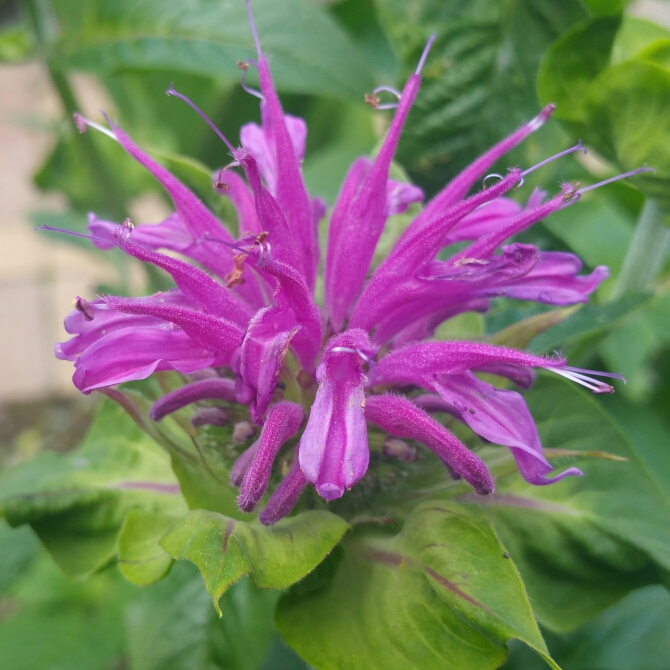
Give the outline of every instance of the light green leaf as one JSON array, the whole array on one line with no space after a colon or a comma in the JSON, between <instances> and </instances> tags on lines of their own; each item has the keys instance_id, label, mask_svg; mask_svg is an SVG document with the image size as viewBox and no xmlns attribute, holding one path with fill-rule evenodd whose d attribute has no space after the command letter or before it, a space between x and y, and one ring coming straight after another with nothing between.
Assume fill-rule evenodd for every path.
<instances>
[{"instance_id":1,"label":"light green leaf","mask_svg":"<svg viewBox=\"0 0 670 670\"><path fill-rule=\"evenodd\" d=\"M4 27L0 32L0 62L9 63L25 60L33 55L35 45L33 35L28 26L22 23L17 23Z\"/></svg>"},{"instance_id":2,"label":"light green leaf","mask_svg":"<svg viewBox=\"0 0 670 670\"><path fill-rule=\"evenodd\" d=\"M0 475L0 512L12 526L29 523L62 569L71 574L88 574L109 562L115 554L116 537L127 513L132 508L177 513L185 512L185 504L171 469L168 456L127 417L121 408L106 400L101 404L90 431L79 449L64 456L46 452Z\"/></svg>"},{"instance_id":3,"label":"light green leaf","mask_svg":"<svg viewBox=\"0 0 670 670\"><path fill-rule=\"evenodd\" d=\"M0 521L0 595L4 594L14 581L31 566L37 552L39 544L33 532L27 527L11 529L4 521Z\"/></svg>"},{"instance_id":4,"label":"light green leaf","mask_svg":"<svg viewBox=\"0 0 670 670\"><path fill-rule=\"evenodd\" d=\"M111 3L100 0L88 4L86 12L77 14L67 0L58 0L55 5L65 29L62 40L54 47L54 55L62 66L104 74L126 69L158 69L238 80L241 75L236 62L256 58L244 3L235 1L221 2L209 0L117 0ZM253 7L263 48L270 59L277 88L288 91L360 98L374 83L364 60L342 29L318 6L305 0L254 0Z\"/></svg>"},{"instance_id":5,"label":"light green leaf","mask_svg":"<svg viewBox=\"0 0 670 670\"><path fill-rule=\"evenodd\" d=\"M564 631L572 629L589 619L636 587L670 579L670 497L663 481L670 477L668 462L651 464L622 434L600 406L608 399L595 399L563 380L540 379L535 388L525 396L536 421L544 448L566 448L576 451L605 451L629 460L625 462L572 457L566 465L577 465L584 473L584 477L569 477L550 486L536 487L527 484L516 474L498 478L496 493L492 497L476 499L503 539L520 571L538 619L550 629Z\"/></svg>"},{"instance_id":6,"label":"light green leaf","mask_svg":"<svg viewBox=\"0 0 670 670\"><path fill-rule=\"evenodd\" d=\"M583 4L587 7L592 15L597 16L609 16L621 12L629 0L582 0Z\"/></svg>"},{"instance_id":7,"label":"light green leaf","mask_svg":"<svg viewBox=\"0 0 670 670\"><path fill-rule=\"evenodd\" d=\"M567 308L557 309L540 313L517 322L505 328L494 335L490 336L489 339L493 344L521 349L525 348L529 343L532 340L548 329L560 323L571 315L581 307L579 306L572 306Z\"/></svg>"},{"instance_id":8,"label":"light green leaf","mask_svg":"<svg viewBox=\"0 0 670 670\"><path fill-rule=\"evenodd\" d=\"M196 510L191 512L163 537L160 544L174 559L192 561L200 568L207 588L219 612L219 600L228 588L248 573L257 587L270 589L283 589L301 579L318 565L338 542L349 527L344 520L326 511L311 511L287 518L270 527L238 521L214 512Z\"/></svg>"},{"instance_id":9,"label":"light green leaf","mask_svg":"<svg viewBox=\"0 0 670 670\"><path fill-rule=\"evenodd\" d=\"M277 615L277 625L284 639L310 663L322 670L419 668L470 669L496 667L506 656L505 641L511 638L522 639L544 656L551 667L557 667L549 658L517 571L490 526L479 512L453 502L429 501L416 507L399 534L390 538L380 534L359 532L344 542L344 556L339 566L331 559L330 573L335 571L334 580L306 579L280 600Z\"/></svg>"},{"instance_id":10,"label":"light green leaf","mask_svg":"<svg viewBox=\"0 0 670 670\"><path fill-rule=\"evenodd\" d=\"M164 577L172 565L173 560L162 548L159 543L159 539L177 522L177 518L171 516L140 510L130 510L125 520L118 537L118 562L119 568L124 577L133 583L142 586L153 583Z\"/></svg>"},{"instance_id":11,"label":"light green leaf","mask_svg":"<svg viewBox=\"0 0 670 670\"><path fill-rule=\"evenodd\" d=\"M624 17L614 42L611 55L611 64L617 64L636 59L650 48L658 44L670 39L670 31L653 22L634 17Z\"/></svg>"}]
</instances>

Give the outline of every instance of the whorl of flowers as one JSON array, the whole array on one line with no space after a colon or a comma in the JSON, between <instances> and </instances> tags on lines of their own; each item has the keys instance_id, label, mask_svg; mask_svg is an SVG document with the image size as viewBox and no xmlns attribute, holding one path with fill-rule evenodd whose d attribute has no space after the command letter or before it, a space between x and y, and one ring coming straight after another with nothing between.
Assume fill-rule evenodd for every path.
<instances>
[{"instance_id":1,"label":"whorl of flowers","mask_svg":"<svg viewBox=\"0 0 670 670\"><path fill-rule=\"evenodd\" d=\"M443 188L411 222L381 265L370 275L374 252L388 218L424 198L420 188L390 179L389 170L401 131L421 84L421 72L430 44L401 92L383 86L398 97L395 115L376 158L358 158L349 169L331 214L324 263L325 305L315 303L315 287L320 260L317 228L327 209L320 199L308 196L301 173L307 129L304 120L284 114L249 12L259 58L252 65L259 71L262 125L245 124L237 149L215 129L231 151L233 162L217 174L213 188L229 197L237 212L241 237L236 240L190 190L140 149L113 123L110 131L78 115L75 120L82 133L89 124L107 133L159 180L174 202L175 212L160 224L134 227L128 219L120 225L89 216L90 237L99 248L119 247L127 254L169 272L177 288L142 298L108 296L90 301L78 298L64 325L73 338L56 346L57 357L75 362L74 384L85 393L170 369L195 378L155 402L151 414L155 422L190 403L211 399L247 406L251 420L261 428L258 439L234 464L230 482L240 487L240 509L251 512L265 493L275 458L288 439L297 439L292 466L259 515L262 523L271 524L290 512L305 486L312 484L326 501L338 498L362 478L369 465L368 422L394 438L417 440L436 454L454 478L463 478L480 495L492 493L495 484L484 462L430 415L447 411L487 441L509 447L525 480L541 486L581 472L575 467L551 476L534 423L521 394L483 382L475 373L495 374L527 389L537 367L565 376L600 394L614 389L567 365L562 357L547 358L479 342L430 340L438 324L465 311L485 312L496 295L560 306L583 302L609 274L604 266L580 276L581 261L570 253L544 252L532 245L505 242L558 209L574 204L588 188L565 184L554 198L535 190L524 208L503 196L543 163L523 172L516 167L474 195L467 195L495 161L541 127L553 110L552 105L483 155ZM196 424L225 422L225 410L207 407L193 417ZM447 246L466 241L467 247L441 261L437 255ZM377 89L367 100L378 107ZM199 109L171 88L167 91ZM557 156L582 149L579 144Z\"/></svg>"}]
</instances>

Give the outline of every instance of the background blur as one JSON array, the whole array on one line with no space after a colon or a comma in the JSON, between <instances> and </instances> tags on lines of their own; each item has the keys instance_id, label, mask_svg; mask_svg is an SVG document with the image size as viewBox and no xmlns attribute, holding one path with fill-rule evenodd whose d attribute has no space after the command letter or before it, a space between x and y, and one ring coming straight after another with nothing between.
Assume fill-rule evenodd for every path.
<instances>
[{"instance_id":1,"label":"background blur","mask_svg":"<svg viewBox=\"0 0 670 670\"><path fill-rule=\"evenodd\" d=\"M626 375L629 383L606 406L646 440L657 439L659 464L670 472L670 311L667 231L656 231L656 259L645 263L653 276L642 277L639 258L631 277L624 272L647 193L667 205L670 170L670 89L661 89L657 99L640 98L623 131L611 133L595 112L588 118L568 113L586 97L588 81L611 32L616 38L613 62L659 43L657 61L670 70L670 4L662 0L485 0L469 2L445 0L256 0L259 27L286 110L306 118L310 130L304 172L310 192L332 203L350 160L375 149L389 118L364 106L361 95L377 85L401 83L432 30L439 36L425 72L426 83L412 113L397 159L413 180L431 194L483 150L533 116L556 81L566 82L555 119L504 160L509 164L530 165L582 138L593 150L585 159L565 159L527 181L554 190L561 179L590 183L647 161L659 169L659 180L637 189L623 183L596 191L580 204L535 227L526 239L544 248L575 251L588 268L608 264L613 274L594 297L602 328L585 333L568 329L567 345L574 365L591 362ZM33 230L43 224L84 231L88 210L117 221L158 222L171 211L161 191L112 141L92 131L78 136L70 119L75 109L100 122L103 110L194 189L221 217L231 216L225 200L211 193L209 172L228 162L225 150L191 109L163 94L170 83L193 99L234 142L243 123L258 119L258 101L241 90L236 62L252 56L252 44L241 0L0 0L0 353L0 469L46 449L71 450L86 429L95 400L80 396L71 384L72 364L54 359L53 344L67 336L61 324L76 294L91 299L96 293L137 294L164 287L165 278L116 253L98 253L83 240ZM0 579L0 667L23 668L205 668L181 657L171 665L145 659L131 650L132 663L118 656L120 611L133 595L108 575L92 585L66 583L45 560L32 567L31 580L12 586L36 549L33 536L4 545L0 532L0 559L7 556ZM584 657L573 650L593 642L582 628L568 641L550 638L552 645L582 659L564 667L588 670L670 670L670 632L659 623L670 616L669 602L660 587L649 596L637 596L592 633L624 640L630 616L651 612L658 618L643 622L652 655L641 666L613 656ZM575 53L574 60L546 59L549 48L589 19L600 21L602 40L594 39L591 52ZM25 604L32 620L43 615L53 638L34 657L10 650L10 642L31 640L28 621L16 614ZM86 611L117 590L108 620L95 619L88 629ZM511 309L478 324L484 334L508 325ZM54 651L68 635L81 636L82 644L56 657ZM57 607L63 628L54 627L48 613ZM623 25L610 16L626 6ZM102 656L85 655L99 644Z\"/></svg>"}]
</instances>

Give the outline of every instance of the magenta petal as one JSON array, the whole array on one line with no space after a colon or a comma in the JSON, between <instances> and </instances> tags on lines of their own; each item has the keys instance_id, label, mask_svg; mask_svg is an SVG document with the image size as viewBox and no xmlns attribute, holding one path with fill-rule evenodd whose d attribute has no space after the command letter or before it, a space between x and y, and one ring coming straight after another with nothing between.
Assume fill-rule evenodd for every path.
<instances>
[{"instance_id":1,"label":"magenta petal","mask_svg":"<svg viewBox=\"0 0 670 670\"><path fill-rule=\"evenodd\" d=\"M197 345L183 331L154 327L136 327L117 330L106 335L87 348L76 360L73 381L80 391L87 393L95 389L134 380L144 379L156 371L173 369L185 374L190 374L217 363L217 356Z\"/></svg>"},{"instance_id":2,"label":"magenta petal","mask_svg":"<svg viewBox=\"0 0 670 670\"><path fill-rule=\"evenodd\" d=\"M442 375L435 387L442 399L458 412L462 421L480 436L494 443L509 447L525 480L536 485L550 484L569 475L582 475L578 468L570 468L550 479L545 476L554 469L542 454L542 448L534 422L522 397L516 392L499 389L477 379L471 372L460 375Z\"/></svg>"},{"instance_id":3,"label":"magenta petal","mask_svg":"<svg viewBox=\"0 0 670 670\"><path fill-rule=\"evenodd\" d=\"M263 230L258 219L253 196L242 177L232 170L227 170L223 169L216 173L214 187L220 193L229 197L235 208L238 218L238 229L241 236L247 233L256 236Z\"/></svg>"},{"instance_id":4,"label":"magenta petal","mask_svg":"<svg viewBox=\"0 0 670 670\"><path fill-rule=\"evenodd\" d=\"M250 512L255 508L267 488L273 463L282 445L297 432L304 417L304 413L301 406L291 402L281 402L273 405L269 410L267 418L263 426L253 460L246 471L240 490L239 501L239 506L242 511Z\"/></svg>"},{"instance_id":5,"label":"magenta petal","mask_svg":"<svg viewBox=\"0 0 670 670\"><path fill-rule=\"evenodd\" d=\"M502 224L519 215L522 210L521 206L514 201L507 198L498 198L481 206L461 219L447 234L443 240L444 246L467 240L475 240L491 232Z\"/></svg>"},{"instance_id":6,"label":"magenta petal","mask_svg":"<svg viewBox=\"0 0 670 670\"><path fill-rule=\"evenodd\" d=\"M444 189L429 202L427 206L414 223L419 228L466 196L468 192L477 180L484 176L485 172L501 157L520 143L533 132L540 128L550 116L555 106L547 105L536 117L486 152L447 184Z\"/></svg>"},{"instance_id":7,"label":"magenta petal","mask_svg":"<svg viewBox=\"0 0 670 670\"><path fill-rule=\"evenodd\" d=\"M111 309L129 314L152 316L181 327L193 341L197 345L217 354L217 359L220 365L228 364L234 351L241 345L243 333L239 326L224 319L188 308L161 303L155 300L124 298L109 296L106 300L107 306Z\"/></svg>"},{"instance_id":8,"label":"magenta petal","mask_svg":"<svg viewBox=\"0 0 670 670\"><path fill-rule=\"evenodd\" d=\"M265 525L272 525L288 514L294 507L308 482L299 464L299 454L297 449L291 469L287 475L274 492L268 501L264 509L259 516L259 521Z\"/></svg>"},{"instance_id":9,"label":"magenta petal","mask_svg":"<svg viewBox=\"0 0 670 670\"><path fill-rule=\"evenodd\" d=\"M424 197L424 193L422 189L412 184L388 180L387 183L387 194L385 214L387 217L405 212L408 206L413 203L421 202Z\"/></svg>"},{"instance_id":10,"label":"magenta petal","mask_svg":"<svg viewBox=\"0 0 670 670\"><path fill-rule=\"evenodd\" d=\"M275 89L267 62L263 55L259 52L258 67L261 88L267 113L263 113L263 125L270 127L274 140L276 167L277 165L276 199L288 223L298 249L298 256L302 262L301 269L309 288L313 290L319 259L319 252L317 232L311 224L309 201L300 170L300 151L296 152L296 143L304 152L304 141L298 137L302 131L298 128L302 120L285 116Z\"/></svg>"},{"instance_id":11,"label":"magenta petal","mask_svg":"<svg viewBox=\"0 0 670 670\"><path fill-rule=\"evenodd\" d=\"M157 421L189 404L203 400L213 399L231 402L236 402L235 389L235 384L233 380L220 378L204 379L187 384L163 396L152 405L150 412L152 420Z\"/></svg>"},{"instance_id":12,"label":"magenta petal","mask_svg":"<svg viewBox=\"0 0 670 670\"><path fill-rule=\"evenodd\" d=\"M378 361L370 373L369 386L392 384L412 384L431 387L438 375L446 375L460 374L473 369L480 369L486 366L504 364L525 367L561 367L566 359L552 360L513 349L480 343L464 341L438 341L415 344L391 352Z\"/></svg>"},{"instance_id":13,"label":"magenta petal","mask_svg":"<svg viewBox=\"0 0 670 670\"><path fill-rule=\"evenodd\" d=\"M240 486L248 469L252 462L258 449L259 442L257 439L253 444L244 451L237 459L231 468L230 477L230 483L234 486Z\"/></svg>"},{"instance_id":14,"label":"magenta petal","mask_svg":"<svg viewBox=\"0 0 670 670\"><path fill-rule=\"evenodd\" d=\"M318 493L326 500L338 498L364 475L367 469L369 457L364 409L365 405L363 364L374 352L365 331L349 330L331 339L325 350L323 359L317 370L317 378L319 385L306 427L300 442L300 465L307 479L315 484Z\"/></svg>"},{"instance_id":15,"label":"magenta petal","mask_svg":"<svg viewBox=\"0 0 670 670\"><path fill-rule=\"evenodd\" d=\"M408 80L403 90L397 111L383 144L370 170L363 180L356 194L341 221L336 244L329 243L326 261L325 305L327 315L335 331L342 330L347 315L362 286L386 219L386 192L389 169L404 123L420 87L420 75L414 74Z\"/></svg>"},{"instance_id":16,"label":"magenta petal","mask_svg":"<svg viewBox=\"0 0 670 670\"><path fill-rule=\"evenodd\" d=\"M250 404L251 417L257 423L261 423L275 390L281 368L291 340L300 328L291 309L285 306L275 306L261 309L250 322L238 355L233 364L236 374L236 385L237 401L243 404Z\"/></svg>"},{"instance_id":17,"label":"magenta petal","mask_svg":"<svg viewBox=\"0 0 670 670\"><path fill-rule=\"evenodd\" d=\"M368 397L365 409L365 417L393 436L420 441L430 449L447 465L470 484L479 494L490 494L494 488L493 481L484 463L443 426L433 419L421 409L404 397L386 395Z\"/></svg>"}]
</instances>

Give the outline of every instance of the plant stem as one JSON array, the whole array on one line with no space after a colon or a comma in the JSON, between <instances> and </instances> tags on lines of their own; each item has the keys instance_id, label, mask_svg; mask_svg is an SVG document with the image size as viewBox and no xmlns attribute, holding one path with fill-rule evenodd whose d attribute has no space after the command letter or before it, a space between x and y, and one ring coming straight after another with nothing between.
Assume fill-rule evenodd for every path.
<instances>
[{"instance_id":1,"label":"plant stem","mask_svg":"<svg viewBox=\"0 0 670 670\"><path fill-rule=\"evenodd\" d=\"M651 198L647 198L639 218L632 241L627 253L620 273L610 298L615 299L627 294L643 292L650 289L655 276L662 266L670 245L670 230L663 222L664 214Z\"/></svg>"}]
</instances>

